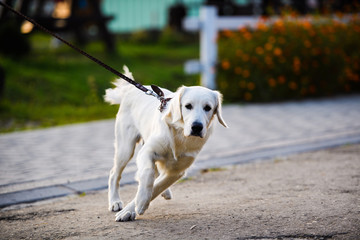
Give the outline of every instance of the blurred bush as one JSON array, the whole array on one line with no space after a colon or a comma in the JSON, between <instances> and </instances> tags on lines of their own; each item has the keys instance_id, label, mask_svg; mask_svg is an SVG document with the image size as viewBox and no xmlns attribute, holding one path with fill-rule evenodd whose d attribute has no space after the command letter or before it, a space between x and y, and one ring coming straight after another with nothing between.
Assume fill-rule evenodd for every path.
<instances>
[{"instance_id":1,"label":"blurred bush","mask_svg":"<svg viewBox=\"0 0 360 240\"><path fill-rule=\"evenodd\" d=\"M155 30L157 29L150 30L146 30L136 31L130 34L121 34L121 41L127 41L132 43L145 44L161 44L165 46L177 46L183 44L191 44L195 42L198 42L198 38L197 34L181 32L174 29L168 26L161 30Z\"/></svg>"},{"instance_id":2,"label":"blurred bush","mask_svg":"<svg viewBox=\"0 0 360 240\"><path fill-rule=\"evenodd\" d=\"M8 56L15 57L20 57L25 55L29 53L31 48L30 43L27 36L23 34L22 35L20 31L20 27L18 24L15 20L10 20L8 21L2 22L0 25L0 53L1 53Z\"/></svg>"},{"instance_id":3,"label":"blurred bush","mask_svg":"<svg viewBox=\"0 0 360 240\"><path fill-rule=\"evenodd\" d=\"M160 34L161 34L159 30L140 30L132 33L128 38L124 38L124 35L122 39L123 40L128 40L134 43L143 44L152 44L157 42Z\"/></svg>"},{"instance_id":4,"label":"blurred bush","mask_svg":"<svg viewBox=\"0 0 360 240\"><path fill-rule=\"evenodd\" d=\"M161 44L168 45L173 45L184 44L188 42L187 36L183 33L175 30L169 27L165 27L167 28L164 28L159 39L159 43Z\"/></svg>"},{"instance_id":5,"label":"blurred bush","mask_svg":"<svg viewBox=\"0 0 360 240\"><path fill-rule=\"evenodd\" d=\"M218 40L219 62L217 66L217 83L219 89L229 101L252 101L256 102L269 101L275 101L311 97L326 96L345 93L360 92L360 19L358 15L353 15L346 24L329 18L308 17L301 20L294 20L294 18L281 18L269 24L265 21L260 22L255 29L244 27L236 31L222 31Z\"/></svg>"}]
</instances>

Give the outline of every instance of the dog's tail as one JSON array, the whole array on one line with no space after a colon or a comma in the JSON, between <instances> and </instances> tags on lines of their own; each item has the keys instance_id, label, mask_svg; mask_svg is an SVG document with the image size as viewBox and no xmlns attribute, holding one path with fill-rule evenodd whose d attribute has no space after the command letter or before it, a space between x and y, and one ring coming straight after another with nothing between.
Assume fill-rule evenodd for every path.
<instances>
[{"instance_id":1,"label":"dog's tail","mask_svg":"<svg viewBox=\"0 0 360 240\"><path fill-rule=\"evenodd\" d=\"M130 84L126 81L121 79L117 79L112 83L117 87L113 88L106 89L105 93L104 98L105 101L111 104L120 104L121 102L121 98L122 92L125 90L122 88L127 87L125 86ZM130 78L130 79L134 79L132 74L129 70L129 68L125 65L123 66L124 74L124 75Z\"/></svg>"}]
</instances>

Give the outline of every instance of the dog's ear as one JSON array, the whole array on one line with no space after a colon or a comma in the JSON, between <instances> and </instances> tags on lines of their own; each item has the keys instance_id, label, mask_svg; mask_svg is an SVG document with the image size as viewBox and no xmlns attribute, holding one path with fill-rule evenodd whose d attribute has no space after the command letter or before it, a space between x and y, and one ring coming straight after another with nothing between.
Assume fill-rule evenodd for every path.
<instances>
[{"instance_id":1,"label":"dog's ear","mask_svg":"<svg viewBox=\"0 0 360 240\"><path fill-rule=\"evenodd\" d=\"M217 105L215 111L214 115L215 114L216 114L219 122L221 124L226 128L228 128L228 127L222 116L222 94L220 92L216 91L214 91L216 98Z\"/></svg>"},{"instance_id":2,"label":"dog's ear","mask_svg":"<svg viewBox=\"0 0 360 240\"><path fill-rule=\"evenodd\" d=\"M178 88L166 109L163 116L163 120L164 120L169 123L173 124L181 120L182 119L181 104L181 98L184 92L186 87L182 86L183 87Z\"/></svg>"}]
</instances>

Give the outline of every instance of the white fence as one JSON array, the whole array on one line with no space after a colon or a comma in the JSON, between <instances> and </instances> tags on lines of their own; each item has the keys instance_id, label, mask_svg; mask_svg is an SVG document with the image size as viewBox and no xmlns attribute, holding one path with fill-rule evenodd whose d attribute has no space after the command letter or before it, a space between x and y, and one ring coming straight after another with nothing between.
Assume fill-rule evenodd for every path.
<instances>
[{"instance_id":1,"label":"white fence","mask_svg":"<svg viewBox=\"0 0 360 240\"><path fill-rule=\"evenodd\" d=\"M200 18L185 18L183 24L186 31L200 31L200 61L196 60L190 60L185 63L185 72L189 74L201 73L201 85L212 89L216 89L216 71L215 67L217 60L217 43L216 41L218 30L225 29L234 30L246 25L250 26L254 26L259 22L259 17L221 17L217 16L217 11L216 7L210 6L205 6L200 9Z\"/></svg>"}]
</instances>

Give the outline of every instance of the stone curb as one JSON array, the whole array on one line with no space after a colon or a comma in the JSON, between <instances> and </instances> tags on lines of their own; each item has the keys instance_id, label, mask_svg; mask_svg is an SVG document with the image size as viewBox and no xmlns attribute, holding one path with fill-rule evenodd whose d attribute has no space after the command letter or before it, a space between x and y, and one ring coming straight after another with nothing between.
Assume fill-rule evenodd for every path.
<instances>
[{"instance_id":1,"label":"stone curb","mask_svg":"<svg viewBox=\"0 0 360 240\"><path fill-rule=\"evenodd\" d=\"M107 177L101 177L101 178L79 181L66 184L59 184L55 185L24 190L19 191L0 194L0 208L8 207L8 206L27 203L31 203L39 201L62 197L70 195L80 195L84 193L106 189L108 185L107 183L108 179ZM135 172L130 172L122 175L121 185L130 184L135 183L134 178Z\"/></svg>"}]
</instances>

